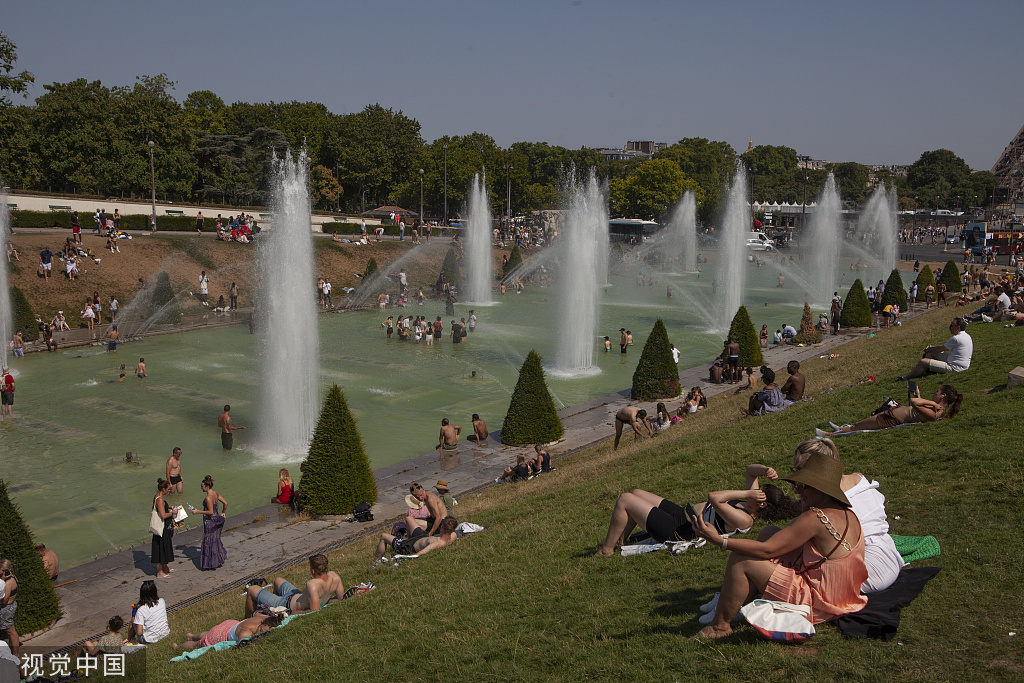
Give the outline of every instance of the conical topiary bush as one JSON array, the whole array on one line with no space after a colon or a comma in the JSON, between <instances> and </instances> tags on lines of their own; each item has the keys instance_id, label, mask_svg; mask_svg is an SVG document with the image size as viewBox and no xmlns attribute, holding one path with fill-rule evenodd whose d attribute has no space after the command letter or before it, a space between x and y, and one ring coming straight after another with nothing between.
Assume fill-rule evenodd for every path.
<instances>
[{"instance_id":1,"label":"conical topiary bush","mask_svg":"<svg viewBox=\"0 0 1024 683\"><path fill-rule=\"evenodd\" d=\"M856 279L847 295L840 317L840 326L845 327L870 327L872 322L870 304L860 279Z\"/></svg>"},{"instance_id":2,"label":"conical topiary bush","mask_svg":"<svg viewBox=\"0 0 1024 683\"><path fill-rule=\"evenodd\" d=\"M916 279L920 289L919 297L923 297L924 290L930 285L934 285L936 284L934 276L929 266L925 264L920 271Z\"/></svg>"},{"instance_id":3,"label":"conical topiary bush","mask_svg":"<svg viewBox=\"0 0 1024 683\"><path fill-rule=\"evenodd\" d=\"M799 344L809 344L820 343L822 339L821 331L815 328L813 316L809 303L805 300L800 328L797 334L792 341Z\"/></svg>"},{"instance_id":4,"label":"conical topiary bush","mask_svg":"<svg viewBox=\"0 0 1024 683\"><path fill-rule=\"evenodd\" d=\"M442 269L446 282L458 289L462 287L462 278L459 266L458 257L458 252L453 246L447 253L443 262Z\"/></svg>"},{"instance_id":5,"label":"conical topiary bush","mask_svg":"<svg viewBox=\"0 0 1024 683\"><path fill-rule=\"evenodd\" d=\"M153 318L153 324L176 324L180 322L180 309L170 282L168 272L160 271L156 278L150 303L149 318Z\"/></svg>"},{"instance_id":6,"label":"conical topiary bush","mask_svg":"<svg viewBox=\"0 0 1024 683\"><path fill-rule=\"evenodd\" d=\"M673 359L664 322L658 318L646 342L633 376L631 395L634 400L649 401L677 397L680 393L680 385L678 369Z\"/></svg>"},{"instance_id":7,"label":"conical topiary bush","mask_svg":"<svg viewBox=\"0 0 1024 683\"><path fill-rule=\"evenodd\" d=\"M365 269L363 275L362 279L363 283L368 282L371 277L378 271L378 266L375 258L371 257L368 261Z\"/></svg>"},{"instance_id":8,"label":"conical topiary bush","mask_svg":"<svg viewBox=\"0 0 1024 683\"><path fill-rule=\"evenodd\" d=\"M298 490L298 504L300 508L313 514L348 514L360 502L374 503L377 499L377 490L372 470L354 419L340 388L335 383L328 391L309 448Z\"/></svg>"},{"instance_id":9,"label":"conical topiary bush","mask_svg":"<svg viewBox=\"0 0 1024 683\"><path fill-rule=\"evenodd\" d=\"M907 300L908 296L906 291L903 286L902 276L898 269L893 269L886 282L880 305L879 310L883 309L886 305L898 305L901 311L908 311Z\"/></svg>"},{"instance_id":10,"label":"conical topiary bush","mask_svg":"<svg viewBox=\"0 0 1024 683\"><path fill-rule=\"evenodd\" d=\"M510 404L502 426L501 437L502 442L515 445L553 442L563 435L563 426L556 412L553 400L547 388L541 363L541 357L532 349L522 365L517 383L511 397Z\"/></svg>"},{"instance_id":11,"label":"conical topiary bush","mask_svg":"<svg viewBox=\"0 0 1024 683\"><path fill-rule=\"evenodd\" d=\"M728 336L739 343L740 348L739 365L746 367L758 367L763 364L763 358L757 334L745 306L740 306L731 323Z\"/></svg>"},{"instance_id":12,"label":"conical topiary bush","mask_svg":"<svg viewBox=\"0 0 1024 683\"><path fill-rule=\"evenodd\" d=\"M960 272L956 264L953 260L949 260L942 271L939 281L945 284L947 292L954 293L958 293L962 291L962 285Z\"/></svg>"},{"instance_id":13,"label":"conical topiary bush","mask_svg":"<svg viewBox=\"0 0 1024 683\"><path fill-rule=\"evenodd\" d=\"M59 601L28 528L25 524L16 505L10 500L5 482L0 479L0 557L13 562L13 572L18 579L17 609L14 618L15 628L21 634L30 633L44 628L60 617Z\"/></svg>"},{"instance_id":14,"label":"conical topiary bush","mask_svg":"<svg viewBox=\"0 0 1024 683\"><path fill-rule=\"evenodd\" d=\"M504 266L503 275L509 275L513 273L521 266L523 262L518 244L514 244L507 262Z\"/></svg>"},{"instance_id":15,"label":"conical topiary bush","mask_svg":"<svg viewBox=\"0 0 1024 683\"><path fill-rule=\"evenodd\" d=\"M15 331L20 330L23 332L23 338L26 342L36 340L38 336L38 326L35 322L33 312L29 303L21 290L17 287L10 287L10 297L12 309L12 336Z\"/></svg>"}]
</instances>

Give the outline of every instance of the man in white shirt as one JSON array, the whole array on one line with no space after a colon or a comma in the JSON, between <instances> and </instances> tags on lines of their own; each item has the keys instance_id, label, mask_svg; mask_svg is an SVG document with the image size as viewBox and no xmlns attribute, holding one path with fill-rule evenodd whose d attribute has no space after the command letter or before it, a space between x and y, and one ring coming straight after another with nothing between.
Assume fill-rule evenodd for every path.
<instances>
[{"instance_id":1,"label":"man in white shirt","mask_svg":"<svg viewBox=\"0 0 1024 683\"><path fill-rule=\"evenodd\" d=\"M670 347L674 362L677 364L679 364L680 352L674 345L670 343Z\"/></svg>"},{"instance_id":2,"label":"man in white shirt","mask_svg":"<svg viewBox=\"0 0 1024 683\"><path fill-rule=\"evenodd\" d=\"M953 336L944 344L925 347L922 358L911 372L893 381L900 382L922 376L929 372L936 373L950 373L963 371L969 369L973 353L973 340L966 332L966 322L961 318L957 317L952 320L949 327Z\"/></svg>"}]
</instances>

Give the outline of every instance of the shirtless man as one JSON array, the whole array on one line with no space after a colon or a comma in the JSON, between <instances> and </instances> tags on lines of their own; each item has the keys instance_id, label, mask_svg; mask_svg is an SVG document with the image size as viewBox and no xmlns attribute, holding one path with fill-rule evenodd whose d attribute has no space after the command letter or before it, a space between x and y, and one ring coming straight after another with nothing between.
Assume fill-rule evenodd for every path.
<instances>
[{"instance_id":1,"label":"shirtless man","mask_svg":"<svg viewBox=\"0 0 1024 683\"><path fill-rule=\"evenodd\" d=\"M183 477L180 466L180 460L182 453L181 447L175 447L172 452L172 456L169 457L166 464L166 476L167 480L170 484L171 489L180 494L183 492Z\"/></svg>"},{"instance_id":2,"label":"shirtless man","mask_svg":"<svg viewBox=\"0 0 1024 683\"><path fill-rule=\"evenodd\" d=\"M624 354L627 353L628 340L625 328L620 328L620 353Z\"/></svg>"},{"instance_id":3,"label":"shirtless man","mask_svg":"<svg viewBox=\"0 0 1024 683\"><path fill-rule=\"evenodd\" d=\"M415 498L426 505L429 515L427 519L413 518L410 514L406 518L406 528L411 532L417 529L426 530L428 536L433 536L437 531L442 520L447 517L447 509L440 497L424 488L419 484L414 482L410 487L410 491Z\"/></svg>"},{"instance_id":4,"label":"shirtless man","mask_svg":"<svg viewBox=\"0 0 1024 683\"><path fill-rule=\"evenodd\" d=\"M421 556L435 549L443 548L458 539L455 529L459 525L455 517L447 516L441 522L441 533L437 536L428 536L419 528L415 529L409 538L397 538L391 534L383 533L377 546L373 567L383 563L383 559L389 545L397 554L404 555Z\"/></svg>"},{"instance_id":5,"label":"shirtless man","mask_svg":"<svg viewBox=\"0 0 1024 683\"><path fill-rule=\"evenodd\" d=\"M730 337L726 340L722 356L722 359L726 366L726 374L729 384L739 383L740 377L739 359L740 349L739 343Z\"/></svg>"},{"instance_id":6,"label":"shirtless man","mask_svg":"<svg viewBox=\"0 0 1024 683\"><path fill-rule=\"evenodd\" d=\"M805 378L799 371L800 365L798 361L792 360L787 365L787 371L790 376L782 387L781 390L784 395L787 402L792 403L800 400L803 396L805 388Z\"/></svg>"},{"instance_id":7,"label":"shirtless man","mask_svg":"<svg viewBox=\"0 0 1024 683\"><path fill-rule=\"evenodd\" d=\"M458 437L461 432L461 426L454 426L449 424L448 418L443 418L441 422L441 426L439 434L439 443L434 450L453 450L457 448L458 444Z\"/></svg>"},{"instance_id":8,"label":"shirtless man","mask_svg":"<svg viewBox=\"0 0 1024 683\"><path fill-rule=\"evenodd\" d=\"M107 353L116 353L117 347L117 343L119 339L119 333L116 324L112 324L110 328L104 336L103 339L107 341Z\"/></svg>"},{"instance_id":9,"label":"shirtless man","mask_svg":"<svg viewBox=\"0 0 1024 683\"><path fill-rule=\"evenodd\" d=\"M276 595L265 588L250 585L247 590L245 610L245 619L251 618L257 607L285 607L293 614L317 611L333 598L340 598L345 591L339 576L334 572L328 570L328 558L321 553L309 558L311 577L305 585L305 590L301 591L288 581L280 577L274 578L274 588Z\"/></svg>"},{"instance_id":10,"label":"shirtless man","mask_svg":"<svg viewBox=\"0 0 1024 683\"><path fill-rule=\"evenodd\" d=\"M59 573L59 561L57 555L53 550L47 549L45 545L41 543L36 543L35 548L43 562L45 570L51 581L57 580Z\"/></svg>"},{"instance_id":11,"label":"shirtless man","mask_svg":"<svg viewBox=\"0 0 1024 683\"><path fill-rule=\"evenodd\" d=\"M136 366L135 371L136 375L140 378L144 378L148 377L148 376L144 362L144 358L140 358L139 362Z\"/></svg>"},{"instance_id":12,"label":"shirtless man","mask_svg":"<svg viewBox=\"0 0 1024 683\"><path fill-rule=\"evenodd\" d=\"M233 446L233 431L245 429L245 426L236 426L232 425L229 413L230 409L230 405L225 405L223 413L218 418L218 425L221 431L222 448L226 451L230 451Z\"/></svg>"},{"instance_id":13,"label":"shirtless man","mask_svg":"<svg viewBox=\"0 0 1024 683\"><path fill-rule=\"evenodd\" d=\"M642 437L653 436L654 432L647 418L647 414L645 410L632 406L626 406L619 410L615 417L615 437L613 450L617 449L622 434L623 428L627 424L631 426L634 432L634 442ZM644 435L640 430L641 426L646 427L648 434Z\"/></svg>"},{"instance_id":14,"label":"shirtless man","mask_svg":"<svg viewBox=\"0 0 1024 683\"><path fill-rule=\"evenodd\" d=\"M478 414L472 414L472 425L474 432L474 434L468 436L466 440L475 442L479 445L485 443L489 434L485 422L480 418Z\"/></svg>"}]
</instances>

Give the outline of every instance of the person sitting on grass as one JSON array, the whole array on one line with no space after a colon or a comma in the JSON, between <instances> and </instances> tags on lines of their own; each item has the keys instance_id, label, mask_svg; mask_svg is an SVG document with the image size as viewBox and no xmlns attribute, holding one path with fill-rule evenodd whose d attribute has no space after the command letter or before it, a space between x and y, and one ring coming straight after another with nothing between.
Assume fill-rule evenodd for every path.
<instances>
[{"instance_id":1,"label":"person sitting on grass","mask_svg":"<svg viewBox=\"0 0 1024 683\"><path fill-rule=\"evenodd\" d=\"M190 650L199 647L206 647L227 641L240 641L270 630L280 625L286 615L280 613L272 615L257 614L242 621L230 619L220 623L206 631L194 634L186 633L186 641L180 644L172 643L172 649Z\"/></svg>"},{"instance_id":2,"label":"person sitting on grass","mask_svg":"<svg viewBox=\"0 0 1024 683\"><path fill-rule=\"evenodd\" d=\"M748 402L748 409L739 409L744 415L759 416L768 413L781 411L793 403L787 401L782 391L775 381L775 372L766 366L762 366L761 371L764 388L751 396Z\"/></svg>"},{"instance_id":3,"label":"person sitting on grass","mask_svg":"<svg viewBox=\"0 0 1024 683\"><path fill-rule=\"evenodd\" d=\"M736 389L734 393L739 393L748 390L752 390L756 388L757 384L757 380L754 374L754 370L752 367L748 367L741 371L741 372L745 371L747 375L747 381L745 385L743 385Z\"/></svg>"},{"instance_id":4,"label":"person sitting on grass","mask_svg":"<svg viewBox=\"0 0 1024 683\"><path fill-rule=\"evenodd\" d=\"M118 615L114 615L108 622L107 627L108 631L96 641L86 640L83 644L83 651L90 656L97 656L102 653L108 653L115 654L121 652L121 647L126 643L125 638L120 634L124 624L123 618Z\"/></svg>"},{"instance_id":5,"label":"person sitting on grass","mask_svg":"<svg viewBox=\"0 0 1024 683\"><path fill-rule=\"evenodd\" d=\"M333 598L340 598L345 591L340 578L334 571L329 571L327 557L321 553L309 557L311 578L306 583L305 590L301 591L287 580L280 577L275 578L273 583L276 595L268 590L259 586L248 586L246 594L245 619L252 617L257 608L284 608L292 614L317 611Z\"/></svg>"},{"instance_id":6,"label":"person sitting on grass","mask_svg":"<svg viewBox=\"0 0 1024 683\"><path fill-rule=\"evenodd\" d=\"M503 472L496 480L499 483L514 481L526 481L530 476L530 469L527 463L524 455L520 454L516 456L516 465L506 467Z\"/></svg>"},{"instance_id":7,"label":"person sitting on grass","mask_svg":"<svg viewBox=\"0 0 1024 683\"><path fill-rule=\"evenodd\" d=\"M850 502L840 486L843 473L842 462L815 452L810 455L802 469L783 479L793 483L805 511L783 529L766 527L756 540L729 538L700 516L687 515L695 533L724 551L731 550L726 566L722 588L710 622L694 638L723 638L732 634L731 622L741 606L761 592L765 599L810 606L810 620L816 624L860 610L867 604L867 598L859 593L862 583L869 578L864 559L864 537L858 517L850 512Z\"/></svg>"},{"instance_id":8,"label":"person sitting on grass","mask_svg":"<svg viewBox=\"0 0 1024 683\"><path fill-rule=\"evenodd\" d=\"M790 519L800 513L798 502L787 497L778 487L771 485L760 488L759 477L764 476L771 480L778 479L775 469L759 464L751 464L745 469L746 489L710 492L706 503L694 503L693 507L697 514L725 536L748 532L754 519L777 520ZM615 503L605 541L595 554L599 556L611 556L616 548L624 544L635 526L639 526L658 542L691 540L695 537L692 523L687 520L685 509L677 504L645 490L636 489L630 493L621 494Z\"/></svg>"},{"instance_id":9,"label":"person sitting on grass","mask_svg":"<svg viewBox=\"0 0 1024 683\"><path fill-rule=\"evenodd\" d=\"M429 513L426 518L414 518L410 513L405 520L407 529L411 531L417 528L425 530L430 537L437 533L441 522L448 514L447 508L439 496L422 487L417 481L410 485L410 492L414 498L425 505Z\"/></svg>"},{"instance_id":10,"label":"person sitting on grass","mask_svg":"<svg viewBox=\"0 0 1024 683\"><path fill-rule=\"evenodd\" d=\"M666 430L671 426L672 422L671 416L668 411L665 403L659 402L657 404L655 418L650 422L657 432Z\"/></svg>"},{"instance_id":11,"label":"person sitting on grass","mask_svg":"<svg viewBox=\"0 0 1024 683\"><path fill-rule=\"evenodd\" d=\"M534 450L537 457L528 459L527 464L532 473L537 474L551 471L551 458L549 453L545 450L543 450L540 444L534 444Z\"/></svg>"},{"instance_id":12,"label":"person sitting on grass","mask_svg":"<svg viewBox=\"0 0 1024 683\"><path fill-rule=\"evenodd\" d=\"M958 414L963 397L952 385L941 385L930 400L921 398L919 386L909 398L910 405L893 407L852 424L840 426L831 423L835 432L829 433L818 430L820 436L830 436L834 434L885 429L905 424L928 422L951 418Z\"/></svg>"},{"instance_id":13,"label":"person sitting on grass","mask_svg":"<svg viewBox=\"0 0 1024 683\"><path fill-rule=\"evenodd\" d=\"M909 373L897 378L894 382L900 382L919 377L929 373L948 373L959 372L969 369L973 353L973 340L966 330L967 323L960 317L952 318L949 328L952 335L944 344L931 345L924 348L921 360L917 364Z\"/></svg>"},{"instance_id":14,"label":"person sitting on grass","mask_svg":"<svg viewBox=\"0 0 1024 683\"><path fill-rule=\"evenodd\" d=\"M376 549L374 561L372 566L377 566L386 562L385 557L388 546L397 554L414 556L419 557L433 550L445 547L459 538L456 532L458 521L453 516L447 516L441 522L441 533L437 536L429 536L420 528L415 528L409 537L401 537L386 533L381 534L380 540Z\"/></svg>"}]
</instances>

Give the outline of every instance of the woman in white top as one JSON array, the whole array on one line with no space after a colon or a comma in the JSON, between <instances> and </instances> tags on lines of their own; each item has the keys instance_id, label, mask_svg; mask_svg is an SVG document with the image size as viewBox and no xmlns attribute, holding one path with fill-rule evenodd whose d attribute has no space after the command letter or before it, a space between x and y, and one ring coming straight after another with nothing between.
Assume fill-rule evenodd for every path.
<instances>
[{"instance_id":1,"label":"woman in white top","mask_svg":"<svg viewBox=\"0 0 1024 683\"><path fill-rule=\"evenodd\" d=\"M155 581L147 580L141 584L139 602L133 618L134 630L134 637L140 644L149 644L157 642L170 634L166 611L166 606L164 600L158 597Z\"/></svg>"},{"instance_id":2,"label":"woman in white top","mask_svg":"<svg viewBox=\"0 0 1024 683\"><path fill-rule=\"evenodd\" d=\"M843 474L840 486L850 502L852 510L859 520L865 540L865 563L869 577L861 586L861 593L868 594L886 589L894 583L904 563L890 535L885 508L885 498L878 490L878 482L869 480L861 474ZM793 472L798 471L806 464L811 454L815 452L838 460L838 449L831 439L823 438L806 441L796 447L793 457Z\"/></svg>"}]
</instances>

